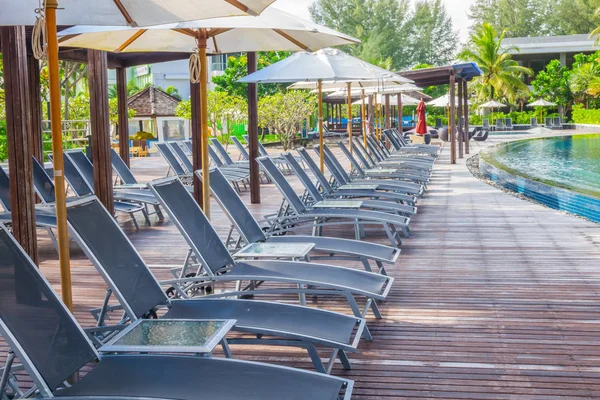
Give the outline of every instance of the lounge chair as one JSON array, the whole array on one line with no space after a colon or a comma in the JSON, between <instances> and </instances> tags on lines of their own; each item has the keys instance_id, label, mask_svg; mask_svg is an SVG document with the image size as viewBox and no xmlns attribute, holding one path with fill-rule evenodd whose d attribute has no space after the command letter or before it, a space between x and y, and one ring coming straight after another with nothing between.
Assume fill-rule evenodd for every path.
<instances>
[{"instance_id":1,"label":"lounge chair","mask_svg":"<svg viewBox=\"0 0 600 400\"><path fill-rule=\"evenodd\" d=\"M495 130L497 131L501 131L505 130L505 128L503 119L500 118L496 120Z\"/></svg>"},{"instance_id":2,"label":"lounge chair","mask_svg":"<svg viewBox=\"0 0 600 400\"><path fill-rule=\"evenodd\" d=\"M538 127L538 121L537 117L532 117L531 116L530 121L531 128L535 128Z\"/></svg>"},{"instance_id":3,"label":"lounge chair","mask_svg":"<svg viewBox=\"0 0 600 400\"><path fill-rule=\"evenodd\" d=\"M114 148L111 148L111 163L113 168L116 173L118 178L115 182L114 189L118 190L125 189L148 189L147 184L139 183L127 165L121 158ZM121 184L116 184L119 179Z\"/></svg>"},{"instance_id":4,"label":"lounge chair","mask_svg":"<svg viewBox=\"0 0 600 400\"><path fill-rule=\"evenodd\" d=\"M393 155L397 157L400 156L404 157L421 158L428 156L436 158L439 154L440 146L425 144L410 144L400 134L394 135L393 130L384 130L384 135L390 142L395 150L393 154L371 135L367 137L368 141L367 144L371 142L377 146L377 152L379 153L383 152L385 156ZM391 142L390 138L396 139Z\"/></svg>"},{"instance_id":5,"label":"lounge chair","mask_svg":"<svg viewBox=\"0 0 600 400\"><path fill-rule=\"evenodd\" d=\"M225 165L245 170L249 170L250 166L248 161L234 161L230 156L225 148L217 138L211 138L210 141L215 150L218 152Z\"/></svg>"},{"instance_id":6,"label":"lounge chair","mask_svg":"<svg viewBox=\"0 0 600 400\"><path fill-rule=\"evenodd\" d=\"M384 264L395 264L401 250L393 247L361 241L328 237L300 235L285 235L267 236L254 217L250 212L240 197L226 184L226 180L218 169L212 169L210 175L211 192L233 225L226 241L227 245L233 242L235 250L244 244L257 243L281 244L292 243L312 243L316 246L311 250L325 255L316 255L311 252L310 260L340 258L345 260L352 259L360 260L367 271L371 272L370 260L376 263L378 272L385 274ZM241 240L234 240L232 235L234 227L238 231Z\"/></svg>"},{"instance_id":7,"label":"lounge chair","mask_svg":"<svg viewBox=\"0 0 600 400\"><path fill-rule=\"evenodd\" d=\"M554 117L553 121L554 121L553 125L555 129L563 129L561 117Z\"/></svg>"},{"instance_id":8,"label":"lounge chair","mask_svg":"<svg viewBox=\"0 0 600 400\"><path fill-rule=\"evenodd\" d=\"M271 225L271 232L290 231L303 225L312 224L314 234L321 234L324 226L338 226L349 225L354 227L356 240L360 240L363 234L364 226L375 224L383 227L392 246L400 246L402 242L396 227L400 228L405 237L409 237L409 226L410 218L388 214L382 212L357 210L352 208L309 208L302 202L289 183L268 157L259 157L258 162L278 188L283 196L287 207L283 207L280 213L274 216L268 216L267 220Z\"/></svg>"},{"instance_id":9,"label":"lounge chair","mask_svg":"<svg viewBox=\"0 0 600 400\"><path fill-rule=\"evenodd\" d=\"M436 118L435 121L435 128L438 129L442 128L443 127L442 120L440 118Z\"/></svg>"},{"instance_id":10,"label":"lounge chair","mask_svg":"<svg viewBox=\"0 0 600 400\"><path fill-rule=\"evenodd\" d=\"M285 174L290 172L288 167L284 160L280 156L274 155L270 155L267 150L262 143L258 140L258 150L259 156L264 157L270 157L275 163ZM249 135L242 135L242 138L249 144Z\"/></svg>"},{"instance_id":11,"label":"lounge chair","mask_svg":"<svg viewBox=\"0 0 600 400\"><path fill-rule=\"evenodd\" d=\"M514 127L512 123L512 119L510 118L505 118L505 129L508 130L514 130Z\"/></svg>"},{"instance_id":12,"label":"lounge chair","mask_svg":"<svg viewBox=\"0 0 600 400\"><path fill-rule=\"evenodd\" d=\"M231 136L231 139L234 144L240 153L240 161L244 160L248 161L250 158L248 152L244 146L239 140L236 136Z\"/></svg>"},{"instance_id":13,"label":"lounge chair","mask_svg":"<svg viewBox=\"0 0 600 400\"><path fill-rule=\"evenodd\" d=\"M336 202L346 202L349 200L341 199L331 199L324 195L319 190L310 179L308 175L295 160L290 153L283 153L282 156L287 159L292 170L306 189L308 196L303 196L305 204L309 207L319 203L325 202L335 208ZM389 201L364 199L359 201L362 203L358 209L363 210L367 210L388 212L408 217L411 217L416 214L416 207L412 206L404 205Z\"/></svg>"},{"instance_id":14,"label":"lounge chair","mask_svg":"<svg viewBox=\"0 0 600 400\"><path fill-rule=\"evenodd\" d=\"M78 197L88 196L93 194L94 190L87 182L73 163L70 157L64 156L64 171L65 177L73 193ZM115 212L129 215L137 231L139 226L135 217L135 213L141 212L147 225L150 225L149 218L144 207L138 204L134 204L122 201L115 200L113 203ZM48 200L52 199L51 203L55 202L54 193L55 187L48 175L45 186L38 189L36 185L36 192L47 191L48 196ZM36 168L35 161L33 169L38 168L39 174L41 175L39 168L43 169L40 164ZM48 181L53 184L50 186L48 185ZM47 175L45 171L42 172Z\"/></svg>"},{"instance_id":15,"label":"lounge chair","mask_svg":"<svg viewBox=\"0 0 600 400\"><path fill-rule=\"evenodd\" d=\"M353 179L348 175L344 168L327 145L324 145L325 163L329 171L340 186L351 184L358 185L376 185L377 189L388 190L409 195L410 196L421 196L424 190L422 185L417 184L410 182L405 182L389 179L363 179L359 178ZM318 153L319 149L319 145L312 148Z\"/></svg>"},{"instance_id":16,"label":"lounge chair","mask_svg":"<svg viewBox=\"0 0 600 400\"><path fill-rule=\"evenodd\" d=\"M188 173L193 173L194 169L192 163L183 149L179 142L172 141L174 142L166 142L167 146L171 149L172 153L176 156L179 161L180 165L183 166L184 170Z\"/></svg>"},{"instance_id":17,"label":"lounge chair","mask_svg":"<svg viewBox=\"0 0 600 400\"><path fill-rule=\"evenodd\" d=\"M489 135L489 131L487 130L479 130L481 131L477 131L473 136L472 139L476 141L482 142L486 140L488 140L487 139Z\"/></svg>"},{"instance_id":18,"label":"lounge chair","mask_svg":"<svg viewBox=\"0 0 600 400\"><path fill-rule=\"evenodd\" d=\"M488 130L488 132L491 128L490 124L489 119L483 119L482 122L482 129L484 130Z\"/></svg>"},{"instance_id":19,"label":"lounge chair","mask_svg":"<svg viewBox=\"0 0 600 400\"><path fill-rule=\"evenodd\" d=\"M166 143L157 143L156 146L159 152L167 162L169 166L166 176L170 176L172 172L188 185L192 183L192 178L191 171L187 171L180 163L168 144Z\"/></svg>"},{"instance_id":20,"label":"lounge chair","mask_svg":"<svg viewBox=\"0 0 600 400\"><path fill-rule=\"evenodd\" d=\"M422 170L429 172L434 164L438 149L432 149L432 151L415 147L403 147L397 152L391 153L377 142L374 137L368 136L367 139L367 147L380 165L400 164L406 168Z\"/></svg>"},{"instance_id":21,"label":"lounge chair","mask_svg":"<svg viewBox=\"0 0 600 400\"><path fill-rule=\"evenodd\" d=\"M313 372L259 363L227 359L177 355L119 354L99 354L82 329L36 266L5 228L0 227L0 285L2 292L0 299L0 333L32 379L36 388L23 397L64 400L87 399L107 400L128 399L161 399L196 400L200 397L215 400L278 400L282 398L298 400L309 398L327 400L342 398L350 399L353 385L352 381ZM7 375L18 367L9 353L5 368ZM91 369L83 378L68 382L86 364ZM156 297L164 295L156 283L149 282ZM5 379L0 384L0 392L4 395ZM136 306L145 306L139 298ZM109 248L100 254L112 253ZM105 215L116 226L110 215ZM121 240L128 241L124 235Z\"/></svg>"},{"instance_id":22,"label":"lounge chair","mask_svg":"<svg viewBox=\"0 0 600 400\"><path fill-rule=\"evenodd\" d=\"M552 117L546 117L545 120L545 127L550 129L554 128L553 119Z\"/></svg>"}]
</instances>

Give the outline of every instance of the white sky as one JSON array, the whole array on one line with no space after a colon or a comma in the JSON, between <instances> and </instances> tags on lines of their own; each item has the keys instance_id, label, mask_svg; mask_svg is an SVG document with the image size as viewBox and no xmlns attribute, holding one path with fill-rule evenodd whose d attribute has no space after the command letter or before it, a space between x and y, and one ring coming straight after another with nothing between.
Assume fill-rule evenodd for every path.
<instances>
[{"instance_id":1,"label":"white sky","mask_svg":"<svg viewBox=\"0 0 600 400\"><path fill-rule=\"evenodd\" d=\"M468 10L475 0L443 0L446 5L448 11L452 18L453 22L454 28L459 31L460 39L462 42L466 41L468 34L468 30L470 23L467 16ZM276 0L275 5L279 8L298 16L307 19L311 19L307 8L316 0Z\"/></svg>"}]
</instances>

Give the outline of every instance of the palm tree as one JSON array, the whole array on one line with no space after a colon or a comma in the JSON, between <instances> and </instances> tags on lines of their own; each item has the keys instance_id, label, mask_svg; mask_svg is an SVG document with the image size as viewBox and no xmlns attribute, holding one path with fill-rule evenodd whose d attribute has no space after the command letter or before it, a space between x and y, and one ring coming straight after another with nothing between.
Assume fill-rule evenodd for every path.
<instances>
[{"instance_id":1,"label":"palm tree","mask_svg":"<svg viewBox=\"0 0 600 400\"><path fill-rule=\"evenodd\" d=\"M482 76L478 78L482 83L479 93L479 98L484 99L488 98L493 100L496 95L502 96L512 101L516 98L519 93L528 92L527 86L522 79L524 75L531 76L534 72L530 69L519 65L511 56L510 51L519 50L516 48L502 48L501 45L504 38L504 32L499 36L491 24L484 23L475 29L466 48L459 54L459 58L469 61L473 61L477 63L483 72Z\"/></svg>"}]
</instances>

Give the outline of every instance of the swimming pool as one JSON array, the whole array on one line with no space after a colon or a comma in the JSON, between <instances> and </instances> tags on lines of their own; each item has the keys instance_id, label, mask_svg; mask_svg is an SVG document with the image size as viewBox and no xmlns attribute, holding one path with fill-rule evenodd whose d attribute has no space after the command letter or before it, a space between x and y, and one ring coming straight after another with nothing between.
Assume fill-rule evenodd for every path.
<instances>
[{"instance_id":1,"label":"swimming pool","mask_svg":"<svg viewBox=\"0 0 600 400\"><path fill-rule=\"evenodd\" d=\"M502 144L485 150L481 153L480 166L485 175L503 186L541 202L551 207L581 215L600 223L600 134L592 134L521 140Z\"/></svg>"},{"instance_id":2,"label":"swimming pool","mask_svg":"<svg viewBox=\"0 0 600 400\"><path fill-rule=\"evenodd\" d=\"M490 131L490 135L515 135L519 134L521 135L525 134L529 134L532 132L524 131Z\"/></svg>"}]
</instances>

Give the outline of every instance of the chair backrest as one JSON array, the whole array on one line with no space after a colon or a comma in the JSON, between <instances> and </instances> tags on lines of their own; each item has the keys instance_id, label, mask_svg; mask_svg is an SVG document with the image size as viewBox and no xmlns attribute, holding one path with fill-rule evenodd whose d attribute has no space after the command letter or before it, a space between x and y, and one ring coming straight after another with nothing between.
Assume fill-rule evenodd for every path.
<instances>
[{"instance_id":1,"label":"chair backrest","mask_svg":"<svg viewBox=\"0 0 600 400\"><path fill-rule=\"evenodd\" d=\"M318 189L311 180L308 175L296 160L293 155L288 152L281 154L288 163L290 167L306 189L311 197L316 202L324 200L323 196Z\"/></svg>"},{"instance_id":2,"label":"chair backrest","mask_svg":"<svg viewBox=\"0 0 600 400\"><path fill-rule=\"evenodd\" d=\"M376 165L377 161L376 162L375 158L370 155L368 150L364 147L363 140L358 139L354 139L354 143L359 149L364 156L370 161L370 165L372 166Z\"/></svg>"},{"instance_id":3,"label":"chair backrest","mask_svg":"<svg viewBox=\"0 0 600 400\"><path fill-rule=\"evenodd\" d=\"M64 156L64 171L65 177L69 183L70 187L77 196L85 196L93 194L93 189L86 180L81 174L75 165L70 157Z\"/></svg>"},{"instance_id":4,"label":"chair backrest","mask_svg":"<svg viewBox=\"0 0 600 400\"><path fill-rule=\"evenodd\" d=\"M116 172L119 177L124 184L138 184L136 179L127 165L115 150L115 149L111 148L111 161L112 165Z\"/></svg>"},{"instance_id":5,"label":"chair backrest","mask_svg":"<svg viewBox=\"0 0 600 400\"><path fill-rule=\"evenodd\" d=\"M380 151L374 143L374 139L370 136L368 136L367 139L367 145L373 157L379 162L383 161L384 159L383 155L380 152Z\"/></svg>"},{"instance_id":6,"label":"chair backrest","mask_svg":"<svg viewBox=\"0 0 600 400\"><path fill-rule=\"evenodd\" d=\"M208 146L209 155L211 159L215 164L217 167L221 167L225 165L224 164L222 160L219 157L213 146Z\"/></svg>"},{"instance_id":7,"label":"chair backrest","mask_svg":"<svg viewBox=\"0 0 600 400\"><path fill-rule=\"evenodd\" d=\"M260 141L258 141L258 147L259 155L262 157L269 157L269 153ZM242 135L243 139L249 144L250 143L248 135Z\"/></svg>"},{"instance_id":8,"label":"chair backrest","mask_svg":"<svg viewBox=\"0 0 600 400\"><path fill-rule=\"evenodd\" d=\"M532 117L531 119L530 117L530 125L533 127L537 127L538 125L538 121L536 117Z\"/></svg>"},{"instance_id":9,"label":"chair backrest","mask_svg":"<svg viewBox=\"0 0 600 400\"><path fill-rule=\"evenodd\" d=\"M497 119L496 122L496 126L497 128L501 128L505 125L503 125L503 120L501 119Z\"/></svg>"},{"instance_id":10,"label":"chair backrest","mask_svg":"<svg viewBox=\"0 0 600 400\"><path fill-rule=\"evenodd\" d=\"M398 150L402 147L398 141L396 137L395 138L391 130L385 130L384 133L387 138L395 149Z\"/></svg>"},{"instance_id":11,"label":"chair backrest","mask_svg":"<svg viewBox=\"0 0 600 400\"><path fill-rule=\"evenodd\" d=\"M72 150L64 152L65 158L69 158L72 162L79 173L87 183L90 188L94 189L94 170L92 164L83 151L79 150Z\"/></svg>"},{"instance_id":12,"label":"chair backrest","mask_svg":"<svg viewBox=\"0 0 600 400\"><path fill-rule=\"evenodd\" d=\"M248 152L243 145L236 136L232 136L231 139L238 150L242 156L245 160L249 160L250 158Z\"/></svg>"},{"instance_id":13,"label":"chair backrest","mask_svg":"<svg viewBox=\"0 0 600 400\"><path fill-rule=\"evenodd\" d=\"M206 269L207 273L214 274L233 263L233 259L228 250L194 198L179 179L175 177L156 180L150 183L151 188L190 247Z\"/></svg>"},{"instance_id":14,"label":"chair backrest","mask_svg":"<svg viewBox=\"0 0 600 400\"><path fill-rule=\"evenodd\" d=\"M186 154L189 156L192 156L191 148L191 140L182 140L184 141L180 141L181 146Z\"/></svg>"},{"instance_id":15,"label":"chair backrest","mask_svg":"<svg viewBox=\"0 0 600 400\"><path fill-rule=\"evenodd\" d=\"M218 152L225 163L225 164L230 165L234 164L234 162L231 158L229 154L227 152L225 148L217 138L211 138L210 140L216 151Z\"/></svg>"},{"instance_id":16,"label":"chair backrest","mask_svg":"<svg viewBox=\"0 0 600 400\"><path fill-rule=\"evenodd\" d=\"M0 301L0 333L23 364L44 396L47 397L75 372L99 356L78 324L42 275L37 267L7 230L0 225Z\"/></svg>"},{"instance_id":17,"label":"chair backrest","mask_svg":"<svg viewBox=\"0 0 600 400\"><path fill-rule=\"evenodd\" d=\"M554 126L557 127L561 127L562 125L561 117L554 117Z\"/></svg>"},{"instance_id":18,"label":"chair backrest","mask_svg":"<svg viewBox=\"0 0 600 400\"><path fill-rule=\"evenodd\" d=\"M157 306L167 304L167 298L154 276L131 242L115 220L94 195L86 198L67 203L67 218L69 223L71 235L95 266L113 292L128 315L133 320L138 319Z\"/></svg>"},{"instance_id":19,"label":"chair backrest","mask_svg":"<svg viewBox=\"0 0 600 400\"><path fill-rule=\"evenodd\" d=\"M178 142L169 142L168 144L173 152L178 158L180 160L181 164L187 171L188 172L193 172L193 167L192 163Z\"/></svg>"},{"instance_id":20,"label":"chair backrest","mask_svg":"<svg viewBox=\"0 0 600 400\"><path fill-rule=\"evenodd\" d=\"M33 167L33 178L34 188L36 192L41 199L45 203L55 203L55 188L53 180L49 176L44 168L35 157L32 157Z\"/></svg>"},{"instance_id":21,"label":"chair backrest","mask_svg":"<svg viewBox=\"0 0 600 400\"><path fill-rule=\"evenodd\" d=\"M259 157L257 160L264 171L276 185L285 199L298 215L304 213L308 210L285 177L269 157Z\"/></svg>"},{"instance_id":22,"label":"chair backrest","mask_svg":"<svg viewBox=\"0 0 600 400\"><path fill-rule=\"evenodd\" d=\"M545 120L545 125L550 127L553 126L553 121L552 117L546 117Z\"/></svg>"},{"instance_id":23,"label":"chair backrest","mask_svg":"<svg viewBox=\"0 0 600 400\"><path fill-rule=\"evenodd\" d=\"M165 143L157 143L156 145L159 151L163 157L167 162L173 171L177 175L186 175L186 172L173 153L170 147Z\"/></svg>"},{"instance_id":24,"label":"chair backrest","mask_svg":"<svg viewBox=\"0 0 600 400\"><path fill-rule=\"evenodd\" d=\"M266 240L266 237L262 229L242 200L223 174L217 167L210 170L210 187L213 195L223 210L230 220L236 227L241 235L247 243L252 243ZM203 175L197 174L201 180Z\"/></svg>"},{"instance_id":25,"label":"chair backrest","mask_svg":"<svg viewBox=\"0 0 600 400\"><path fill-rule=\"evenodd\" d=\"M327 179L320 170L319 166L316 163L310 156L305 148L298 148L297 151L303 160L305 164L309 167L313 175L317 180L325 192L326 193L333 193L333 188L329 183Z\"/></svg>"},{"instance_id":26,"label":"chair backrest","mask_svg":"<svg viewBox=\"0 0 600 400\"><path fill-rule=\"evenodd\" d=\"M368 169L372 167L372 166L359 148L356 144L355 142L352 143L353 151L353 155L361 162L364 167L364 168Z\"/></svg>"},{"instance_id":27,"label":"chair backrest","mask_svg":"<svg viewBox=\"0 0 600 400\"><path fill-rule=\"evenodd\" d=\"M8 175L0 165L0 204L6 212L11 212L10 203L10 183Z\"/></svg>"},{"instance_id":28,"label":"chair backrest","mask_svg":"<svg viewBox=\"0 0 600 400\"><path fill-rule=\"evenodd\" d=\"M344 154L350 161L353 167L356 171L359 176L364 177L365 175L365 171L361 168L360 164L349 150L342 141L338 141L337 143L340 148Z\"/></svg>"},{"instance_id":29,"label":"chair backrest","mask_svg":"<svg viewBox=\"0 0 600 400\"><path fill-rule=\"evenodd\" d=\"M324 163L327 168L332 176L337 181L339 185L343 185L349 183L350 180L345 173L345 170L343 174L335 164L326 148L324 146ZM317 145L312 148L320 157L320 147L321 146Z\"/></svg>"},{"instance_id":30,"label":"chair backrest","mask_svg":"<svg viewBox=\"0 0 600 400\"><path fill-rule=\"evenodd\" d=\"M483 119L482 121L482 125L483 129L489 129L490 126L489 119Z\"/></svg>"},{"instance_id":31,"label":"chair backrest","mask_svg":"<svg viewBox=\"0 0 600 400\"><path fill-rule=\"evenodd\" d=\"M505 125L508 127L512 127L512 119L510 118L505 118Z\"/></svg>"}]
</instances>

